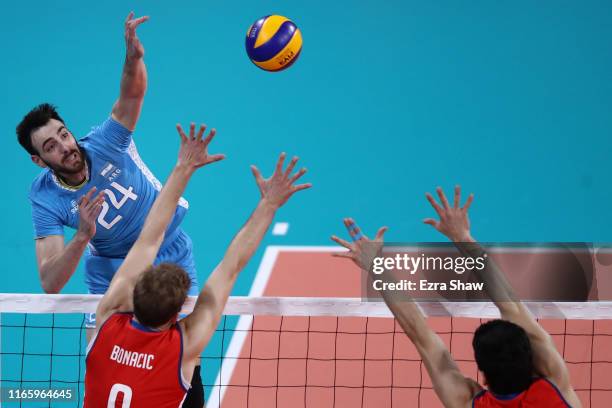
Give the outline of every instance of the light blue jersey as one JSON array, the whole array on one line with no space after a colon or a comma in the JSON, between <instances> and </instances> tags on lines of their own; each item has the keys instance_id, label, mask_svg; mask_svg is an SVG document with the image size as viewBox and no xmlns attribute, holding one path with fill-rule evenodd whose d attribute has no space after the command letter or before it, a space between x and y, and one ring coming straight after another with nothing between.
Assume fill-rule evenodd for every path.
<instances>
[{"instance_id":1,"label":"light blue jersey","mask_svg":"<svg viewBox=\"0 0 612 408\"><path fill-rule=\"evenodd\" d=\"M45 168L32 184L29 198L32 206L32 216L36 239L52 235L64 235L64 225L77 230L79 222L78 200L95 186L98 192L105 190L106 198L102 210L97 220L96 233L90 242L85 262L86 274L85 280L91 293L104 293L118 267L138 237L148 213L159 193L161 185L142 161L132 140L132 132L110 117L98 127L93 128L91 132L79 142L85 154L89 171L89 181L77 190L68 187L59 181L52 171ZM187 201L181 198L160 249L158 261L173 262L183 266L192 278L193 287L198 288L190 241L179 227L188 207Z\"/></svg>"}]
</instances>

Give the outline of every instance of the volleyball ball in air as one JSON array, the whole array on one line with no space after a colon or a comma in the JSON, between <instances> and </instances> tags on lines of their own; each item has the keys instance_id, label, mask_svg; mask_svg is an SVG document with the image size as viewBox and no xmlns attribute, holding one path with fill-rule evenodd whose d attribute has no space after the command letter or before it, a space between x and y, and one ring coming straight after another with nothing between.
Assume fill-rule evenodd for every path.
<instances>
[{"instance_id":1,"label":"volleyball ball in air","mask_svg":"<svg viewBox=\"0 0 612 408\"><path fill-rule=\"evenodd\" d=\"M285 17L278 15L270 15L259 19L249 27L246 38L245 44L247 53L251 61L260 68L267 71L280 71L285 69L292 65L297 59L301 51L302 45L302 36L300 31L292 21Z\"/></svg>"}]
</instances>

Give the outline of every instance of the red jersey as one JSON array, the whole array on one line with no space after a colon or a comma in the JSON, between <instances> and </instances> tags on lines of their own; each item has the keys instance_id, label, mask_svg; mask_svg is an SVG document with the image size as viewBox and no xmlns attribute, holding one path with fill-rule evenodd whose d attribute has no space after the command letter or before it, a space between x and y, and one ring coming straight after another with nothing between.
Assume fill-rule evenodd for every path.
<instances>
[{"instance_id":1,"label":"red jersey","mask_svg":"<svg viewBox=\"0 0 612 408\"><path fill-rule=\"evenodd\" d=\"M571 406L565 400L556 386L548 380L544 378L539 378L534 380L528 389L515 395L507 396L494 396L491 392L484 390L474 397L472 406L475 408L566 408Z\"/></svg>"},{"instance_id":2,"label":"red jersey","mask_svg":"<svg viewBox=\"0 0 612 408\"><path fill-rule=\"evenodd\" d=\"M118 313L111 316L102 326L87 351L86 364L84 408L105 408L109 407L126 408L175 408L180 407L190 386L184 379L181 372L182 352L182 335L180 327L176 324L170 329L162 331L152 331L134 321L132 313Z\"/></svg>"}]
</instances>

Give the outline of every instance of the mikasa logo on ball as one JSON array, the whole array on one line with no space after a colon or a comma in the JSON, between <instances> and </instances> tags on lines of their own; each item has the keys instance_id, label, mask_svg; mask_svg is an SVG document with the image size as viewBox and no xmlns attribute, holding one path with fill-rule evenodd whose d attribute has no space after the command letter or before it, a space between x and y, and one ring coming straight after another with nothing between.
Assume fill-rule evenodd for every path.
<instances>
[{"instance_id":1,"label":"mikasa logo on ball","mask_svg":"<svg viewBox=\"0 0 612 408\"><path fill-rule=\"evenodd\" d=\"M286 64L287 62L291 61L291 60L295 54L293 51L290 51L290 54L286 56L279 60L279 64L282 65Z\"/></svg>"}]
</instances>

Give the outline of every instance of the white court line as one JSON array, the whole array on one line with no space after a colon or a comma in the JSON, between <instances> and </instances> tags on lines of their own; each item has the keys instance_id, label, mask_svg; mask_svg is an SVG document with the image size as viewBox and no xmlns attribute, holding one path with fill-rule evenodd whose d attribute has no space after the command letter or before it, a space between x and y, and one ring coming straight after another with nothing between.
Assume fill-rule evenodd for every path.
<instances>
[{"instance_id":1,"label":"white court line","mask_svg":"<svg viewBox=\"0 0 612 408\"><path fill-rule=\"evenodd\" d=\"M221 362L220 371L217 375L209 398L205 408L219 408L228 387L220 386L222 384L228 384L232 377L238 358L233 358L225 359L226 356L238 357L243 347L253 320L252 315L241 315L238 322L228 348ZM263 258L258 269L248 296L262 296L271 274L279 252L283 251L304 252L334 252L344 249L337 246L268 246L265 251Z\"/></svg>"},{"instance_id":2,"label":"white court line","mask_svg":"<svg viewBox=\"0 0 612 408\"><path fill-rule=\"evenodd\" d=\"M241 315L237 324L236 328L224 357L221 362L220 371L217 375L216 379L206 406L206 408L219 408L227 387L219 386L222 384L228 384L232 377L238 358L232 358L226 359L225 356L238 357L242 349L253 320L252 315ZM331 252L338 251L338 246L268 246L265 251L261 262L250 290L249 296L262 296L267 285L278 255L282 251L307 252Z\"/></svg>"},{"instance_id":3,"label":"white court line","mask_svg":"<svg viewBox=\"0 0 612 408\"><path fill-rule=\"evenodd\" d=\"M221 368L216 378L209 398L205 408L219 408L227 387L219 386L222 384L228 384L232 377L238 358L233 358L225 359L226 356L238 357L243 347L253 320L252 315L241 315L238 322L228 348L221 362ZM271 274L279 252L282 251L305 252L331 252L338 251L342 247L332 246L268 246L265 251L261 262L250 290L249 296L262 296Z\"/></svg>"},{"instance_id":4,"label":"white court line","mask_svg":"<svg viewBox=\"0 0 612 408\"><path fill-rule=\"evenodd\" d=\"M287 234L289 227L289 223L285 222L276 222L274 226L272 231L272 235L279 236L284 236Z\"/></svg>"},{"instance_id":5,"label":"white court line","mask_svg":"<svg viewBox=\"0 0 612 408\"><path fill-rule=\"evenodd\" d=\"M222 384L228 384L232 377L238 358L233 358L225 359L226 356L238 357L241 351L252 323L253 317L250 315L241 315L238 322L228 348L221 362L220 369L215 381L209 398L206 405L207 408L219 408L227 387L219 386ZM279 251L279 247L269 246L266 249L263 257L250 290L249 296L261 296L263 293L269 279Z\"/></svg>"}]
</instances>

